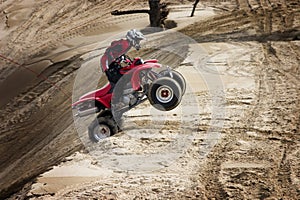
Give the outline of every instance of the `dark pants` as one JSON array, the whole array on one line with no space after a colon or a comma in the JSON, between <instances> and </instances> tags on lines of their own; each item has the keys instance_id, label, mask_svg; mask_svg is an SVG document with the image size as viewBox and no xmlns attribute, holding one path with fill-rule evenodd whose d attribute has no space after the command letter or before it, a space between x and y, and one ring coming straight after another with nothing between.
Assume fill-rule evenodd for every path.
<instances>
[{"instance_id":1,"label":"dark pants","mask_svg":"<svg viewBox=\"0 0 300 200\"><path fill-rule=\"evenodd\" d=\"M109 66L109 69L105 71L107 77L110 82L116 84L118 81L122 76L122 74L120 74L119 67L119 66L116 62L112 62Z\"/></svg>"}]
</instances>

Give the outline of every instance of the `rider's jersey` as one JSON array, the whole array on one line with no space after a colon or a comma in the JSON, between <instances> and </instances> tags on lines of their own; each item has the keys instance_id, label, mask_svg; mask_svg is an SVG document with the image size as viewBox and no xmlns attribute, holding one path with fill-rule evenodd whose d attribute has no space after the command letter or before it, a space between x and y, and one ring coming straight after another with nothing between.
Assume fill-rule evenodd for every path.
<instances>
[{"instance_id":1,"label":"rider's jersey","mask_svg":"<svg viewBox=\"0 0 300 200\"><path fill-rule=\"evenodd\" d=\"M127 53L131 47L130 43L129 41L125 39L121 39L121 40L114 41L112 42L110 47L107 48L104 54L101 59L101 67L103 72L107 71L108 69L110 64L117 58L122 55Z\"/></svg>"}]
</instances>

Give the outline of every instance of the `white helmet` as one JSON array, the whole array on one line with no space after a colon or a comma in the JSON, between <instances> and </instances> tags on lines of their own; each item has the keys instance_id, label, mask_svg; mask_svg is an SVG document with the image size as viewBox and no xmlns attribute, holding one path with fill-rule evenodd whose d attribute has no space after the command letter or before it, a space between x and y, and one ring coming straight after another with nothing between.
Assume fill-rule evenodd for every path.
<instances>
[{"instance_id":1,"label":"white helmet","mask_svg":"<svg viewBox=\"0 0 300 200\"><path fill-rule=\"evenodd\" d=\"M133 46L138 50L139 50L141 46L140 45L140 41L144 39L146 39L143 34L139 31L135 30L137 29L133 29L129 31L128 31L126 35L127 40L128 39L132 46Z\"/></svg>"}]
</instances>

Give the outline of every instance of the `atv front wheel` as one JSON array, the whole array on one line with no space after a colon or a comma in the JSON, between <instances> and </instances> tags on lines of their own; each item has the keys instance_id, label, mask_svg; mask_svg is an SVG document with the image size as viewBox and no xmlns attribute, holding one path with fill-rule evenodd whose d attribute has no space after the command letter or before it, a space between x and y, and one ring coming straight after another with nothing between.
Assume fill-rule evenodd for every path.
<instances>
[{"instance_id":1,"label":"atv front wheel","mask_svg":"<svg viewBox=\"0 0 300 200\"><path fill-rule=\"evenodd\" d=\"M91 124L88 129L88 134L90 139L94 142L98 142L103 139L111 136L117 133L118 131L118 127L112 117L108 116L104 117L99 117L94 120Z\"/></svg>"},{"instance_id":2,"label":"atv front wheel","mask_svg":"<svg viewBox=\"0 0 300 200\"><path fill-rule=\"evenodd\" d=\"M167 77L162 77L157 79L151 84L151 85L149 89L148 98L152 106L154 106L156 109L164 111L168 111L173 109L178 106L181 100L182 96L182 91L180 86L176 81L171 78Z\"/></svg>"}]
</instances>

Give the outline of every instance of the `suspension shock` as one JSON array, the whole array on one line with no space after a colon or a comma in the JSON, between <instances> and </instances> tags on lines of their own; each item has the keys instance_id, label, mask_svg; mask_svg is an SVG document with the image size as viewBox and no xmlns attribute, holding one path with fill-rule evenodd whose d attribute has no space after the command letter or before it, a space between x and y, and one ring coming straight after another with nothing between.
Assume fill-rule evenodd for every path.
<instances>
[{"instance_id":1,"label":"suspension shock","mask_svg":"<svg viewBox=\"0 0 300 200\"><path fill-rule=\"evenodd\" d=\"M158 75L157 77L157 74L152 71L149 71L148 75L150 80L153 81L156 79L157 79Z\"/></svg>"}]
</instances>

